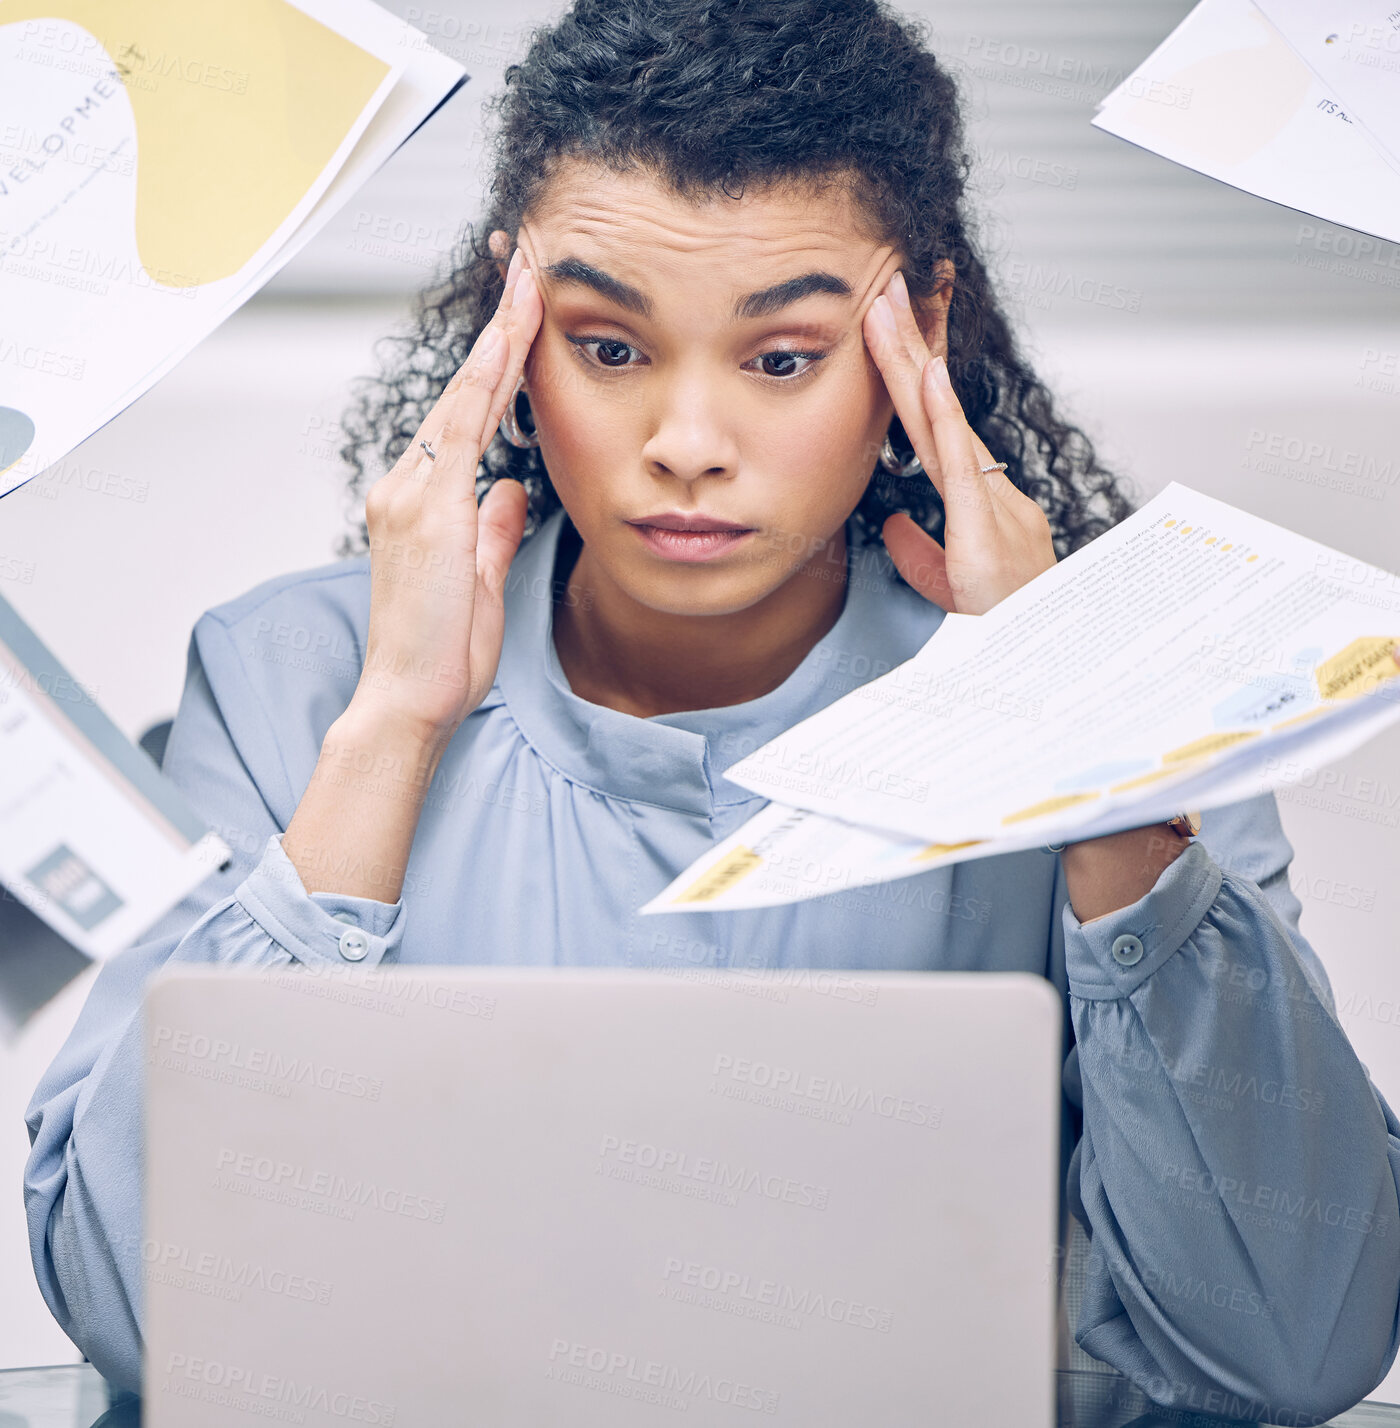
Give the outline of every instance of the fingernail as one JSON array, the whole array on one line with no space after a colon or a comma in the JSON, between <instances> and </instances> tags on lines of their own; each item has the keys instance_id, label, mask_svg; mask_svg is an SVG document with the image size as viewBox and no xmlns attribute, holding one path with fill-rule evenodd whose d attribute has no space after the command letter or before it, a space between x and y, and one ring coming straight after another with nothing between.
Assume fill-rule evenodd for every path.
<instances>
[{"instance_id":1,"label":"fingernail","mask_svg":"<svg viewBox=\"0 0 1400 1428\"><path fill-rule=\"evenodd\" d=\"M512 303L525 299L534 287L534 277L533 270L527 266L519 274L516 281L515 291L512 297Z\"/></svg>"},{"instance_id":2,"label":"fingernail","mask_svg":"<svg viewBox=\"0 0 1400 1428\"><path fill-rule=\"evenodd\" d=\"M890 282L889 287L894 303L906 310L910 308L910 302L907 287L902 272L897 270Z\"/></svg>"},{"instance_id":3,"label":"fingernail","mask_svg":"<svg viewBox=\"0 0 1400 1428\"><path fill-rule=\"evenodd\" d=\"M927 365L932 369L934 383L940 390L951 394L952 389L945 359L941 356L934 356Z\"/></svg>"},{"instance_id":4,"label":"fingernail","mask_svg":"<svg viewBox=\"0 0 1400 1428\"><path fill-rule=\"evenodd\" d=\"M507 272L504 290L505 297L510 297L513 293L514 287L520 271L523 259L522 250L517 247L510 261Z\"/></svg>"},{"instance_id":5,"label":"fingernail","mask_svg":"<svg viewBox=\"0 0 1400 1428\"><path fill-rule=\"evenodd\" d=\"M498 357L504 344L504 338L499 329L493 327L486 330L482 336L478 350L478 358L483 361L491 361Z\"/></svg>"},{"instance_id":6,"label":"fingernail","mask_svg":"<svg viewBox=\"0 0 1400 1428\"><path fill-rule=\"evenodd\" d=\"M875 322L883 332L892 337L897 333L896 319L888 299L881 295L876 298L872 304L871 309Z\"/></svg>"}]
</instances>

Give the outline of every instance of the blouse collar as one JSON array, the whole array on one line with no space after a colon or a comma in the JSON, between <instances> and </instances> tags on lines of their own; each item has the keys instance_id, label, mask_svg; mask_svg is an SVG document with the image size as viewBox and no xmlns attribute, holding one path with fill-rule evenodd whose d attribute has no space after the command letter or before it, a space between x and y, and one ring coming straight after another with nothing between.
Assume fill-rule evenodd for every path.
<instances>
[{"instance_id":1,"label":"blouse collar","mask_svg":"<svg viewBox=\"0 0 1400 1428\"><path fill-rule=\"evenodd\" d=\"M912 656L940 625L943 612L900 582L882 546L852 551L848 530L846 599L836 623L780 685L752 701L716 708L639 718L592 703L573 693L559 662L553 639L555 565L567 513L556 509L517 551L506 580L504 645L495 685L511 717L538 755L570 779L601 794L706 817L723 807L759 797L722 777L725 768L857 686Z\"/></svg>"}]
</instances>

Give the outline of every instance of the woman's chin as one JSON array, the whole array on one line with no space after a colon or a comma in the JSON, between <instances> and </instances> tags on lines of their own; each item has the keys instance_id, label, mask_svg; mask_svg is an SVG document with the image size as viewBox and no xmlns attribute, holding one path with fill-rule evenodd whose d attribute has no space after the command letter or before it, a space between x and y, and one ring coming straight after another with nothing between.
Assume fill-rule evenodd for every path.
<instances>
[{"instance_id":1,"label":"woman's chin","mask_svg":"<svg viewBox=\"0 0 1400 1428\"><path fill-rule=\"evenodd\" d=\"M677 562L659 567L654 561L646 569L632 565L625 571L613 571L617 585L639 604L658 613L694 617L732 615L748 609L762 601L784 582L782 574L749 564L726 566L717 562Z\"/></svg>"}]
</instances>

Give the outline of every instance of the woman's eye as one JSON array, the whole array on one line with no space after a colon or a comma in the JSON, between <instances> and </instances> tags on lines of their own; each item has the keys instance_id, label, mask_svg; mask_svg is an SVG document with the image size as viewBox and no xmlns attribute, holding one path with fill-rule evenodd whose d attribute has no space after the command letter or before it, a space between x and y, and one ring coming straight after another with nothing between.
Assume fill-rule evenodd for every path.
<instances>
[{"instance_id":1,"label":"woman's eye","mask_svg":"<svg viewBox=\"0 0 1400 1428\"><path fill-rule=\"evenodd\" d=\"M611 369L618 369L632 364L627 361L627 354L636 351L631 345L617 339L578 337L569 337L569 341L582 352L591 347L596 347L599 351L591 359L596 365Z\"/></svg>"},{"instance_id":2,"label":"woman's eye","mask_svg":"<svg viewBox=\"0 0 1400 1428\"><path fill-rule=\"evenodd\" d=\"M598 353L598 358L602 365L610 367L619 367L628 365L627 354L634 350L629 345L618 340L604 339L597 341Z\"/></svg>"},{"instance_id":3,"label":"woman's eye","mask_svg":"<svg viewBox=\"0 0 1400 1428\"><path fill-rule=\"evenodd\" d=\"M756 360L762 364L773 362L779 364L779 368L765 368L765 375L789 381L793 381L809 372L826 354L785 350L776 350L762 355ZM797 362L805 362L807 366L795 369L791 364Z\"/></svg>"},{"instance_id":4,"label":"woman's eye","mask_svg":"<svg viewBox=\"0 0 1400 1428\"><path fill-rule=\"evenodd\" d=\"M803 377L809 375L817 363L824 359L825 353L778 349L760 355L751 361L760 364L762 374L777 384L794 384ZM629 354L638 353L638 349L619 339L578 336L569 336L569 340L582 355L590 349L597 349L583 359L595 366L610 370L620 370L630 365L639 365L629 360Z\"/></svg>"}]
</instances>

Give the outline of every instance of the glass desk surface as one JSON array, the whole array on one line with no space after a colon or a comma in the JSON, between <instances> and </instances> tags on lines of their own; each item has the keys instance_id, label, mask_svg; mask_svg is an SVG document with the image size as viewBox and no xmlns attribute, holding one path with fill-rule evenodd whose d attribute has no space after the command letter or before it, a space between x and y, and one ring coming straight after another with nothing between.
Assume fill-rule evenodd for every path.
<instances>
[{"instance_id":1,"label":"glass desk surface","mask_svg":"<svg viewBox=\"0 0 1400 1428\"><path fill-rule=\"evenodd\" d=\"M110 1388L89 1364L0 1371L0 1428L140 1428L139 1402ZM1113 1373L1063 1372L1056 1374L1059 1428L1206 1428L1227 1424L1239 1428L1239 1420L1223 1420L1189 1408L1157 1409L1122 1378ZM1339 1428L1400 1428L1400 1406L1368 1401L1327 1422Z\"/></svg>"}]
</instances>

